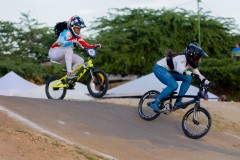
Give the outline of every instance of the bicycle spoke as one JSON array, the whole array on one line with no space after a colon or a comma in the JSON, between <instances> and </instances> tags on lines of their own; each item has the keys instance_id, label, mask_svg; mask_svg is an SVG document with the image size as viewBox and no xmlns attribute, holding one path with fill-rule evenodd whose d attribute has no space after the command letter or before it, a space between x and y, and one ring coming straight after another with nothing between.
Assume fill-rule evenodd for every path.
<instances>
[{"instance_id":1,"label":"bicycle spoke","mask_svg":"<svg viewBox=\"0 0 240 160\"><path fill-rule=\"evenodd\" d=\"M154 91L150 91L146 93L145 93L142 97L139 103L138 110L139 114L143 119L148 121L156 119L160 114L161 113L157 113L153 111L153 109L148 106L148 104L154 101L156 97L159 93L160 92Z\"/></svg>"},{"instance_id":2,"label":"bicycle spoke","mask_svg":"<svg viewBox=\"0 0 240 160\"><path fill-rule=\"evenodd\" d=\"M199 110L195 113L193 109L189 110L185 115L183 119L183 130L186 135L191 138L200 138L206 134L209 130L211 125L211 118L209 114L205 109L201 108L202 109L197 109Z\"/></svg>"},{"instance_id":3,"label":"bicycle spoke","mask_svg":"<svg viewBox=\"0 0 240 160\"><path fill-rule=\"evenodd\" d=\"M54 83L56 82L52 82L51 84L50 82L49 93L52 97L54 99L58 99L62 96L63 90L63 88L54 89L51 87L53 83Z\"/></svg>"},{"instance_id":4,"label":"bicycle spoke","mask_svg":"<svg viewBox=\"0 0 240 160\"><path fill-rule=\"evenodd\" d=\"M189 117L189 119L186 124L186 129L191 133L196 134L201 133L205 131L207 127L207 117L200 117L203 115L200 115L199 111L197 114L199 114L199 115L195 117L196 116L193 116Z\"/></svg>"},{"instance_id":5,"label":"bicycle spoke","mask_svg":"<svg viewBox=\"0 0 240 160\"><path fill-rule=\"evenodd\" d=\"M50 78L46 85L46 89L45 89L47 97L50 99L63 99L65 96L66 92L66 88L62 88L63 86L63 82L58 79L61 77L57 76L58 77L54 76Z\"/></svg>"},{"instance_id":6,"label":"bicycle spoke","mask_svg":"<svg viewBox=\"0 0 240 160\"><path fill-rule=\"evenodd\" d=\"M99 98L103 96L104 96L107 91L108 87L108 80L107 76L104 72L100 70L96 70L95 72L94 70L94 76L89 76L87 84L87 87L90 94L94 97Z\"/></svg>"}]
</instances>

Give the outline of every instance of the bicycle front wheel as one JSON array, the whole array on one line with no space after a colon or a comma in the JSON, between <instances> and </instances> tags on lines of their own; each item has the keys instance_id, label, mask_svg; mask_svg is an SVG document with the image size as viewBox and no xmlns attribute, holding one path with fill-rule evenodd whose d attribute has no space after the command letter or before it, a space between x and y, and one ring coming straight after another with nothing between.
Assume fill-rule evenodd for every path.
<instances>
[{"instance_id":1,"label":"bicycle front wheel","mask_svg":"<svg viewBox=\"0 0 240 160\"><path fill-rule=\"evenodd\" d=\"M57 99L61 100L65 97L67 89L66 87L62 88L58 87L53 88L52 85L53 84L57 85L56 84L56 82L59 86L66 83L62 80L63 81L58 80L62 77L58 76L53 76L51 77L50 77L46 84L45 91L48 98L49 99Z\"/></svg>"},{"instance_id":2,"label":"bicycle front wheel","mask_svg":"<svg viewBox=\"0 0 240 160\"><path fill-rule=\"evenodd\" d=\"M141 97L141 98L139 102L138 109L139 116L143 119L147 121L151 121L157 118L160 114L161 113L157 112L153 111L153 109L149 107L149 103L155 102L154 101L158 95L159 93L158 91L152 90L147 92Z\"/></svg>"},{"instance_id":3,"label":"bicycle front wheel","mask_svg":"<svg viewBox=\"0 0 240 160\"><path fill-rule=\"evenodd\" d=\"M182 122L182 127L184 134L188 137L193 139L197 139L201 138L207 134L211 127L211 117L209 113L205 108L199 107L195 113L194 108L193 108L188 111L187 112L184 116Z\"/></svg>"},{"instance_id":4,"label":"bicycle front wheel","mask_svg":"<svg viewBox=\"0 0 240 160\"><path fill-rule=\"evenodd\" d=\"M87 87L89 92L92 96L96 98L100 98L106 94L108 87L109 81L108 83L108 78L105 72L101 70L95 70L93 73L93 75L90 74L87 81Z\"/></svg>"}]
</instances>

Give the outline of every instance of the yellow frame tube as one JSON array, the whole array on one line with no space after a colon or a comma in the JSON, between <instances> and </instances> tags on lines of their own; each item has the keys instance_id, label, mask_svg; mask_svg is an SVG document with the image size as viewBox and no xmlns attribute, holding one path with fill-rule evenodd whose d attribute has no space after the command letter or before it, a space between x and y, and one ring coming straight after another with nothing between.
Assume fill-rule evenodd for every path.
<instances>
[{"instance_id":1,"label":"yellow frame tube","mask_svg":"<svg viewBox=\"0 0 240 160\"><path fill-rule=\"evenodd\" d=\"M50 86L53 88L64 88L69 86L68 84L64 84L63 85L61 81L66 79L67 77L66 75L64 76L55 82ZM89 68L93 67L93 64L91 59L90 58L87 62L87 64L88 64L86 68L84 68L83 73L82 71L78 76L77 81L79 81L83 75L87 72L88 69L89 71ZM80 65L73 70L72 73L74 73L81 69L81 68L85 66L84 65L83 63L82 65ZM61 84L59 84L60 82Z\"/></svg>"}]
</instances>

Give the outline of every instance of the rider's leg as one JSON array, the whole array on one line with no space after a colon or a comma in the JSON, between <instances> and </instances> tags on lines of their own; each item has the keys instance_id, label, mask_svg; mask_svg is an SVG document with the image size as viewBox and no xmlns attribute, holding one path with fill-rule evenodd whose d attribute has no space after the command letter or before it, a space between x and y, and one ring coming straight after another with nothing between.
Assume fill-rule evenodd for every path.
<instances>
[{"instance_id":1,"label":"rider's leg","mask_svg":"<svg viewBox=\"0 0 240 160\"><path fill-rule=\"evenodd\" d=\"M177 95L181 96L185 95L190 86L192 79L192 77L188 75L184 75L179 73L173 72L172 75L176 80L177 81L182 81L182 83L180 87L179 94ZM176 99L175 105L177 106L181 106L182 102L180 101L182 101L182 97L180 97Z\"/></svg>"},{"instance_id":2,"label":"rider's leg","mask_svg":"<svg viewBox=\"0 0 240 160\"><path fill-rule=\"evenodd\" d=\"M64 47L65 55L65 61L68 74L69 73L73 72L72 71L72 65L73 53L73 49L70 47Z\"/></svg>"},{"instance_id":3,"label":"rider's leg","mask_svg":"<svg viewBox=\"0 0 240 160\"><path fill-rule=\"evenodd\" d=\"M54 49L50 49L49 54L48 52L48 57L49 59L60 63L65 64L65 53L63 49L61 48L56 48Z\"/></svg>"},{"instance_id":4,"label":"rider's leg","mask_svg":"<svg viewBox=\"0 0 240 160\"><path fill-rule=\"evenodd\" d=\"M67 79L72 80L70 79L75 79L78 77L73 74L72 73L72 63L76 63L74 62L81 63L79 62L84 60L80 59L80 57L74 54L73 53L73 49L70 47L64 47L65 49L65 61L67 69ZM73 58L77 58L76 60Z\"/></svg>"},{"instance_id":5,"label":"rider's leg","mask_svg":"<svg viewBox=\"0 0 240 160\"><path fill-rule=\"evenodd\" d=\"M74 69L78 66L83 64L84 63L84 59L81 57L75 54L73 54L72 59L73 65L73 69Z\"/></svg>"},{"instance_id":6,"label":"rider's leg","mask_svg":"<svg viewBox=\"0 0 240 160\"><path fill-rule=\"evenodd\" d=\"M154 105L153 103L153 107L159 106L157 105L162 102L161 101L161 100L169 95L174 91L177 90L178 86L178 84L174 78L169 72L168 70L163 67L160 66L156 64L154 66L154 73L155 75L159 80L160 81L167 86L167 87L163 89L161 93L159 94L155 100Z\"/></svg>"},{"instance_id":7,"label":"rider's leg","mask_svg":"<svg viewBox=\"0 0 240 160\"><path fill-rule=\"evenodd\" d=\"M76 60L74 59L75 57L73 53L73 51L72 47L58 47L60 48L53 49L49 51L49 57L50 59L61 63L65 63L66 65L67 70L68 74L66 75L68 75L68 79L72 79L76 77L73 75L71 75L72 69L72 63L73 61L77 63L78 64L83 63L81 57L77 57Z\"/></svg>"},{"instance_id":8,"label":"rider's leg","mask_svg":"<svg viewBox=\"0 0 240 160\"><path fill-rule=\"evenodd\" d=\"M64 63L66 64L67 71L68 73L70 72L71 74L72 69L72 67L71 69L72 63L73 49L70 47L58 47L60 48L51 49L49 52L49 57L52 61L53 60L57 62Z\"/></svg>"}]
</instances>

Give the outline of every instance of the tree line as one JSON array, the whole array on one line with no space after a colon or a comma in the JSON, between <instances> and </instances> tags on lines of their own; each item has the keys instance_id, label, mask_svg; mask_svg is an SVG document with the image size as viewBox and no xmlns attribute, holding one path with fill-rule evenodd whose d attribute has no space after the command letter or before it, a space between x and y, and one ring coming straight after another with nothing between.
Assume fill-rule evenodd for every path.
<instances>
[{"instance_id":1,"label":"tree line","mask_svg":"<svg viewBox=\"0 0 240 160\"><path fill-rule=\"evenodd\" d=\"M147 9L148 8L140 9L121 8L123 9L111 9L106 16L97 18L88 29L95 33L85 38L88 43L101 43L102 47L98 52L97 58L95 60L95 65L106 71L107 73L125 75L132 74L140 76L150 73L155 62L163 57L166 49L171 49L176 52L183 52L188 43L192 42L198 38L198 17L194 12L182 9L175 9L169 10L164 8L159 10ZM48 49L55 40L53 33L53 26L46 26L35 19L30 17L30 13L22 13L19 22L0 21L0 46L1 64L0 75L3 75L12 70L16 70L16 72L22 76L33 80L37 77L44 80L51 74L59 74L61 66L43 65L44 62L48 61ZM240 78L240 67L239 63L230 59L231 50L240 39L240 35L232 32L236 27L234 19L230 18L213 17L208 11L200 14L201 24L201 47L208 53L209 57L203 60L200 70L204 72L205 76L210 79L213 78L222 90L227 89L226 84L233 84L231 94L233 98L239 88L237 84ZM235 77L228 81L229 78L216 78L214 73L225 73L227 74L234 73L230 76ZM235 64L235 68L231 68L231 64ZM220 64L214 68L214 63ZM228 67L223 68L221 63Z\"/></svg>"}]
</instances>

